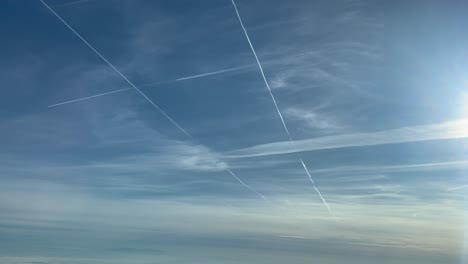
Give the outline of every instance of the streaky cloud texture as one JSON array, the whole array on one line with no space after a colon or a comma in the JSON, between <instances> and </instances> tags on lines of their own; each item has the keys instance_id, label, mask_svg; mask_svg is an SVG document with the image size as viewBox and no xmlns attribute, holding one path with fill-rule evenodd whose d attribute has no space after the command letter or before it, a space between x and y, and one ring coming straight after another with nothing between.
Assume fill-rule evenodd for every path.
<instances>
[{"instance_id":1,"label":"streaky cloud texture","mask_svg":"<svg viewBox=\"0 0 468 264\"><path fill-rule=\"evenodd\" d=\"M294 141L297 147L293 148L289 142L277 142L258 145L233 151L227 156L231 158L238 158L260 156L284 154L298 152L303 152L327 149L334 149L341 148L370 146L388 144L394 144L410 142L465 138L468 137L468 119L425 125L404 127L390 130L374 132L337 135L314 138Z\"/></svg>"}]
</instances>

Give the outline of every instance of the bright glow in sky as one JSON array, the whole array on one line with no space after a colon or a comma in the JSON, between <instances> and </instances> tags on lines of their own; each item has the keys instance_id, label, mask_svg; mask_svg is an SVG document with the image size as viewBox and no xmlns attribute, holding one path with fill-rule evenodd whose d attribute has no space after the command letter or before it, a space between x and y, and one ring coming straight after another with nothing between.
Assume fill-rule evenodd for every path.
<instances>
[{"instance_id":1,"label":"bright glow in sky","mask_svg":"<svg viewBox=\"0 0 468 264\"><path fill-rule=\"evenodd\" d=\"M227 263L420 264L458 264L466 262L466 197L468 193L468 89L466 85L468 4L464 1L377 1L352 0L326 1L236 0L237 8L252 43L248 43L231 0L168 0L46 0L55 14L39 1L4 1L0 3L0 25L3 38L0 47L0 263L83 264ZM253 46L264 73L263 77L249 44ZM264 83L268 83L277 103L276 108ZM285 126L294 142L290 142Z\"/></svg>"}]
</instances>

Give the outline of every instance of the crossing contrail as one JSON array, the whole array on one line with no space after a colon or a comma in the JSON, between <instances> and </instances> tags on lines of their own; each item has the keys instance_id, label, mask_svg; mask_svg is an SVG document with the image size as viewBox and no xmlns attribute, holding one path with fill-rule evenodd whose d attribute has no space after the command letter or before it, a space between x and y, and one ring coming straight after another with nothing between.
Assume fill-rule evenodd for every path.
<instances>
[{"instance_id":1,"label":"crossing contrail","mask_svg":"<svg viewBox=\"0 0 468 264\"><path fill-rule=\"evenodd\" d=\"M159 84L170 83L194 79L201 78L209 76L222 74L225 73L239 71L245 69L251 68L255 66L255 64L249 64L251 65L246 65L242 66L227 68L216 71L205 73L194 75L192 75L171 80L154 82L152 83L140 84L139 87L147 87L154 86ZM81 101L81 99L76 99L78 100L73 100L61 103L56 104L53 106L57 105L60 105L68 103L72 103L77 101ZM269 63L279 63L275 61L269 61L271 62L266 62ZM94 96L89 96L89 98L93 98L99 96L99 95L96 96L92 95ZM293 57L304 55L302 53L298 55L292 56ZM119 90L115 90L115 92L121 91ZM109 94L113 92L114 91L110 92L109 93ZM88 98L84 98L82 99L86 99ZM266 64L265 61L264 64ZM127 89L130 90L130 88Z\"/></svg>"},{"instance_id":2,"label":"crossing contrail","mask_svg":"<svg viewBox=\"0 0 468 264\"><path fill-rule=\"evenodd\" d=\"M80 101L91 99L93 98L102 96L111 94L125 91L133 89L131 88L123 88L125 89L121 89L112 91L99 94L85 97L77 99L67 101L50 105L47 107L53 107L58 106L75 102Z\"/></svg>"},{"instance_id":3,"label":"crossing contrail","mask_svg":"<svg viewBox=\"0 0 468 264\"><path fill-rule=\"evenodd\" d=\"M282 124L292 146L294 147L294 142L289 131L279 108L276 101L266 77L261 63L253 46L248 33L244 25L236 4L234 0L231 0L241 27L242 27L243 31L248 43L257 63L259 69L266 87L277 111L278 115L281 120ZM314 181L311 176L307 168L300 157L300 161L309 178L309 179L312 184L314 189L319 196L323 203L326 207L328 211L332 216L336 218L331 209L325 198L324 198L319 190L316 186Z\"/></svg>"},{"instance_id":4,"label":"crossing contrail","mask_svg":"<svg viewBox=\"0 0 468 264\"><path fill-rule=\"evenodd\" d=\"M97 55L109 66L119 75L132 87L144 98L155 108L162 114L177 128L183 133L190 138L193 137L185 130L173 119L166 113L156 104L149 98L136 86L119 70L108 60L98 51L87 41L59 15L46 3L42 0L39 1L48 9L67 27L85 44Z\"/></svg>"},{"instance_id":5,"label":"crossing contrail","mask_svg":"<svg viewBox=\"0 0 468 264\"><path fill-rule=\"evenodd\" d=\"M109 61L88 42L76 31L59 15L43 0L39 1L48 9L67 27L85 44L97 55L109 66L118 74L132 87L143 97L154 107L168 119L173 125L190 138L194 138L184 129L157 105L150 99L136 86L121 72ZM246 184L237 176L229 169L226 169L231 175L239 181L242 185L258 195L263 199L266 200L264 196ZM92 96L93 97L101 96L105 94L100 94L102 95ZM122 88L119 92L124 90ZM106 94L112 93L111 91ZM112 92L118 92L117 90ZM81 100L86 100L82 98L81 98ZM54 105L59 105L58 103Z\"/></svg>"}]
</instances>

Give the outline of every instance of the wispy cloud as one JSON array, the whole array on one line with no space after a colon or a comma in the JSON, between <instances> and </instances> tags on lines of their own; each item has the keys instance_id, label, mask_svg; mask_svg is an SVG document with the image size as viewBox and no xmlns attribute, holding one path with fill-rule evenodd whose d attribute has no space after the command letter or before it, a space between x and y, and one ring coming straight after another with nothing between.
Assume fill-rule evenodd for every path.
<instances>
[{"instance_id":1,"label":"wispy cloud","mask_svg":"<svg viewBox=\"0 0 468 264\"><path fill-rule=\"evenodd\" d=\"M343 244L357 246L369 247L398 248L410 248L417 249L423 251L427 251L431 252L436 251L442 251L442 249L440 248L429 247L422 245L414 245L403 243L389 243L374 241L376 242L367 242L361 241L363 242L353 241L341 241L343 242L338 242L336 243ZM290 239L311 240L315 240L314 238L302 236L294 235L277 235L277 237L282 238Z\"/></svg>"},{"instance_id":2,"label":"wispy cloud","mask_svg":"<svg viewBox=\"0 0 468 264\"><path fill-rule=\"evenodd\" d=\"M461 189L468 188L468 183L467 185L463 185L455 187L450 188L446 191L455 191Z\"/></svg>"},{"instance_id":3,"label":"wispy cloud","mask_svg":"<svg viewBox=\"0 0 468 264\"><path fill-rule=\"evenodd\" d=\"M376 132L358 133L319 137L310 139L298 140L294 141L296 146L292 148L290 142L286 141L263 144L250 147L233 151L227 155L232 158L238 158L258 156L272 155L328 149L333 149L351 147L358 147L388 144L393 144L409 142L450 139L464 138L468 137L468 120L464 119L461 120L425 125L404 127L400 128Z\"/></svg>"},{"instance_id":4,"label":"wispy cloud","mask_svg":"<svg viewBox=\"0 0 468 264\"><path fill-rule=\"evenodd\" d=\"M76 5L92 1L95 1L93 0L77 0L75 1L69 1L64 3L53 5L51 6L56 7L62 7Z\"/></svg>"},{"instance_id":5,"label":"wispy cloud","mask_svg":"<svg viewBox=\"0 0 468 264\"><path fill-rule=\"evenodd\" d=\"M435 162L429 163L406 164L394 165L372 166L371 165L363 166L336 166L332 168L321 169L311 170L311 174L325 174L362 173L386 173L401 172L424 171L438 171L458 169L463 169L468 168L468 160L460 160L458 161ZM362 180L381 179L385 179L385 175L384 177L378 175L376 176L348 177L344 178L349 180L356 179L356 181ZM336 178L333 180L343 180L343 178Z\"/></svg>"},{"instance_id":6,"label":"wispy cloud","mask_svg":"<svg viewBox=\"0 0 468 264\"><path fill-rule=\"evenodd\" d=\"M335 223L326 222L328 214L317 210L322 203L312 204L307 196L291 199L290 204L254 202L235 199L229 201L230 207L213 202L214 197L205 197L212 202L188 199L188 201L126 197L116 200L106 196L90 194L74 186L46 184L32 180L17 182L0 183L0 209L4 211L0 223L4 226L16 224L15 229L5 233L33 237L44 238L56 234L52 228L62 228L67 236L77 235L79 232L88 231L87 235L64 245L84 247L89 250L95 238L101 243L108 242L129 246L129 239L115 241L116 237L145 237L143 234L159 238L158 243L169 243L166 236L188 238L193 236L195 245L200 243L198 238L203 237L206 244L211 237L215 244L221 237L225 242L243 236L258 239L266 239L265 243L274 238L310 240L305 249L306 253L310 248L328 242L327 248L333 247L337 253L347 249L336 244L342 243L365 247L372 246L391 248L404 248L408 250L423 251L436 248L445 253L454 253L457 248L458 229L453 227L463 227L462 214L457 217L446 217L458 209L452 204L435 203L426 213L432 218L415 218L407 213L412 209L419 209L421 205L394 206L386 204L380 206L335 204L341 210L346 211L346 219L352 220ZM296 244L286 243L276 240L282 247L299 249ZM51 239L45 239L41 245L50 246L54 245ZM34 244L31 240L21 241L26 246ZM135 243L135 247L149 246L147 243ZM357 247L353 252L364 253L363 248ZM32 227L41 232L31 234ZM17 245L6 244L10 248ZM171 245L178 249L181 245ZM297 227L291 232L291 226ZM193 225L186 225L189 220ZM424 232L428 237L421 236ZM95 245L101 250L101 246Z\"/></svg>"},{"instance_id":7,"label":"wispy cloud","mask_svg":"<svg viewBox=\"0 0 468 264\"><path fill-rule=\"evenodd\" d=\"M321 113L317 110L312 109L308 110L295 107L290 107L285 110L285 114L289 119L298 121L303 122L305 127L313 129L328 130L335 130L340 128L340 126L336 120L326 115Z\"/></svg>"},{"instance_id":8,"label":"wispy cloud","mask_svg":"<svg viewBox=\"0 0 468 264\"><path fill-rule=\"evenodd\" d=\"M341 183L354 182L374 181L376 181L388 179L388 177L384 175L380 174L376 174L378 175L359 175L340 177L336 177L328 179L322 179L322 181L341 182Z\"/></svg>"}]
</instances>

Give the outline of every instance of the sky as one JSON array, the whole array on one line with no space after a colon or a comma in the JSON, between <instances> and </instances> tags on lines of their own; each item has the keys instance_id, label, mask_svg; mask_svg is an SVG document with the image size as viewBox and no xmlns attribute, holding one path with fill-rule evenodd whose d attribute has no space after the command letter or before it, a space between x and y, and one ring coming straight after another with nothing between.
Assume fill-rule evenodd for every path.
<instances>
[{"instance_id":1,"label":"sky","mask_svg":"<svg viewBox=\"0 0 468 264\"><path fill-rule=\"evenodd\" d=\"M9 0L0 2L0 29L3 35L0 50L0 262L16 264L165 263L276 263L371 264L468 263L467 198L468 192L468 38L467 1L253 0L233 0L65 0Z\"/></svg>"}]
</instances>

